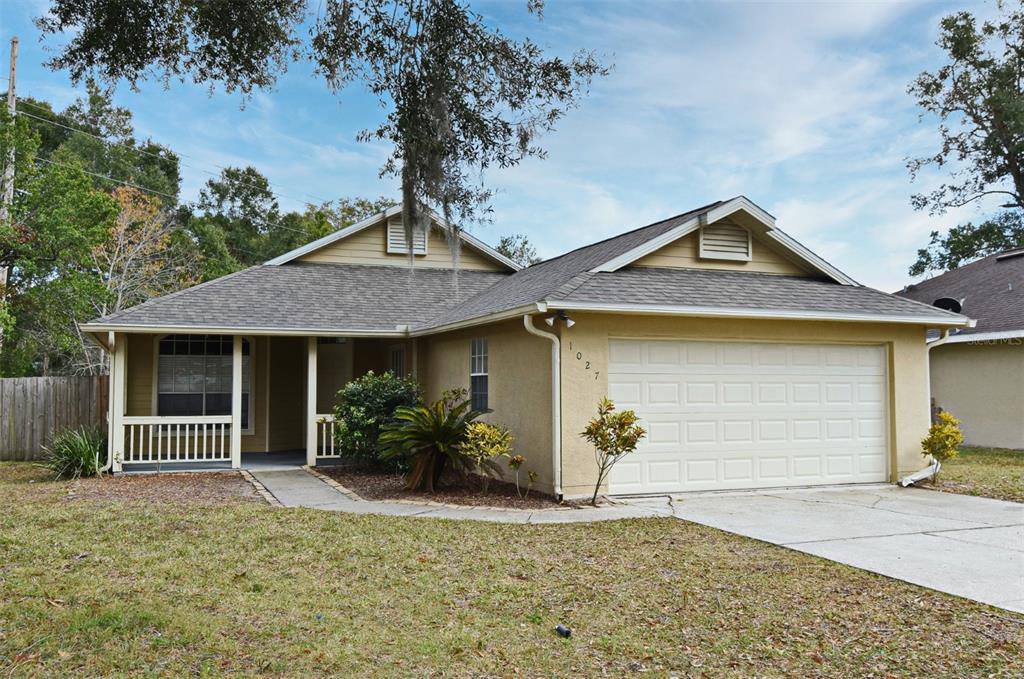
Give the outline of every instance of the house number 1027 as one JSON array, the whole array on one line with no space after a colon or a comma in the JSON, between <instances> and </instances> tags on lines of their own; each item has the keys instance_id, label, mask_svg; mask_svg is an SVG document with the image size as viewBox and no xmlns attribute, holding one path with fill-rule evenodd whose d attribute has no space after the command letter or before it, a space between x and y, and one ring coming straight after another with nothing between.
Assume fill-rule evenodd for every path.
<instances>
[{"instance_id":1,"label":"house number 1027","mask_svg":"<svg viewBox=\"0 0 1024 679\"><path fill-rule=\"evenodd\" d=\"M589 371L593 370L592 369L590 360L585 360L582 351L576 351L575 355L575 359L580 362L584 363L584 370ZM600 374L600 371L594 370L594 379L597 380ZM570 341L569 346L570 353L573 349L573 345Z\"/></svg>"}]
</instances>

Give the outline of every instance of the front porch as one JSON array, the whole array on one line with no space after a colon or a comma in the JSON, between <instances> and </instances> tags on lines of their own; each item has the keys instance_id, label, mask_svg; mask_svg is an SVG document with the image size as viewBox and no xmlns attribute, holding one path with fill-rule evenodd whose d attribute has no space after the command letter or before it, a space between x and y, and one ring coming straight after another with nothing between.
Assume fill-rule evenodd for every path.
<instances>
[{"instance_id":1,"label":"front porch","mask_svg":"<svg viewBox=\"0 0 1024 679\"><path fill-rule=\"evenodd\" d=\"M313 336L111 333L107 340L111 355L111 396L108 422L112 472L166 471L193 471L199 469L282 469L336 463L340 457L334 443L333 408L337 391L347 382L369 371L416 375L415 341L397 337L317 337Z\"/></svg>"}]
</instances>

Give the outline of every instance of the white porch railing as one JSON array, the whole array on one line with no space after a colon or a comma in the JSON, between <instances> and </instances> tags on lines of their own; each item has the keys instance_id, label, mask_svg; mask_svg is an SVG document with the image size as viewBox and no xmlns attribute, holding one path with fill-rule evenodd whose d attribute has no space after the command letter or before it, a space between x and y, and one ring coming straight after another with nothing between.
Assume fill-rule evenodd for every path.
<instances>
[{"instance_id":1,"label":"white porch railing","mask_svg":"<svg viewBox=\"0 0 1024 679\"><path fill-rule=\"evenodd\" d=\"M317 431L317 457L332 458L339 458L341 453L336 451L335 442L335 422L333 414L315 414Z\"/></svg>"},{"instance_id":2,"label":"white porch railing","mask_svg":"<svg viewBox=\"0 0 1024 679\"><path fill-rule=\"evenodd\" d=\"M123 464L150 464L205 461L214 462L231 462L231 415L219 416L195 416L171 417L123 416L124 451Z\"/></svg>"}]
</instances>

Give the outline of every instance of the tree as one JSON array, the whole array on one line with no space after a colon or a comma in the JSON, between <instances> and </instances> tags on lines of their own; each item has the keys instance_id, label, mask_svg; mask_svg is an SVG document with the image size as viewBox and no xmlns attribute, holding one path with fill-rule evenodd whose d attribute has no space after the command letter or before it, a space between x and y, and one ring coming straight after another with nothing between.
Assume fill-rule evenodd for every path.
<instances>
[{"instance_id":1,"label":"tree","mask_svg":"<svg viewBox=\"0 0 1024 679\"><path fill-rule=\"evenodd\" d=\"M930 193L914 195L912 203L916 209L929 209L934 215L988 196L999 196L1009 208L1024 208L1024 55L1024 11L1008 11L1001 5L1002 13L997 20L983 22L979 27L972 13L964 11L942 18L937 45L947 53L949 62L934 72L922 72L908 89L925 112L935 115L940 121L941 148L932 155L910 160L908 166L913 179L926 166L944 167L954 162L950 181Z\"/></svg>"},{"instance_id":2,"label":"tree","mask_svg":"<svg viewBox=\"0 0 1024 679\"><path fill-rule=\"evenodd\" d=\"M40 370L47 374L54 359L61 362L77 345L73 324L88 313L89 301L103 292L93 267L92 250L104 240L118 208L109 196L96 189L72 154L56 154L57 164L37 166L32 163L39 140L33 136L19 149L18 191L9 222L0 226L0 265L9 267L10 277L4 294L7 334L3 345L2 367L5 374L25 374Z\"/></svg>"},{"instance_id":3,"label":"tree","mask_svg":"<svg viewBox=\"0 0 1024 679\"><path fill-rule=\"evenodd\" d=\"M138 141L134 138L133 117L128 109L113 105L111 90L103 90L93 79L86 81L86 96L78 99L62 112L55 112L49 102L28 98L19 98L19 109L30 128L38 134L40 142L36 157L51 162L59 149L69 152L78 159L96 186L108 191L126 181L161 195L164 205L176 204L180 183L179 159L171 150L150 140Z\"/></svg>"},{"instance_id":4,"label":"tree","mask_svg":"<svg viewBox=\"0 0 1024 679\"><path fill-rule=\"evenodd\" d=\"M290 62L309 58L332 91L337 92L359 80L389 110L383 122L359 134L360 140L388 140L394 149L380 172L400 177L407 238L411 240L413 227L427 218L423 207L435 207L453 226L482 217L490 194L480 177L489 166L510 167L528 156L543 156L537 135L552 129L568 108L574 106L594 78L608 72L590 52L578 52L568 59L547 56L534 41L510 39L459 0L325 0L303 41L307 16L304 0L251 0L247 2L209 2L202 0L155 0L143 3L125 3L120 0L52 0L50 12L35 21L45 36L70 36L48 66L68 70L76 83L94 72L110 84L124 78L133 86L153 72L166 82L174 78L245 93L272 86ZM527 0L527 10L541 17L543 0Z\"/></svg>"},{"instance_id":5,"label":"tree","mask_svg":"<svg viewBox=\"0 0 1024 679\"><path fill-rule=\"evenodd\" d=\"M193 247L181 238L180 229L158 199L131 187L119 187L111 193L119 209L106 238L92 249L93 268L98 274L103 287L102 293L91 298L88 316L80 320L107 315L135 305L154 297L187 287L198 280L198 258ZM75 324L79 345L73 372L103 375L107 370L107 353L85 337Z\"/></svg>"},{"instance_id":6,"label":"tree","mask_svg":"<svg viewBox=\"0 0 1024 679\"><path fill-rule=\"evenodd\" d=\"M927 273L949 271L975 259L1015 248L1024 248L1024 218L1020 211L1006 211L977 225L970 223L956 226L943 236L937 231L931 232L928 248L918 249L918 259L909 269L910 276L920 276Z\"/></svg>"},{"instance_id":7,"label":"tree","mask_svg":"<svg viewBox=\"0 0 1024 679\"><path fill-rule=\"evenodd\" d=\"M541 258L537 256L537 249L531 244L526 236L521 234L515 234L508 236L503 236L499 242L495 249L501 254L524 267L530 266L541 261Z\"/></svg>"}]
</instances>

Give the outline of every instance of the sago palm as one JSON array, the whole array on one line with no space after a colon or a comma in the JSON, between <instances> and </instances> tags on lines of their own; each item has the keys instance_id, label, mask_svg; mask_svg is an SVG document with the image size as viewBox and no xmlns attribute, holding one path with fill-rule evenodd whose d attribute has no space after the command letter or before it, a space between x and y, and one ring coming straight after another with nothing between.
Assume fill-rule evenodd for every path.
<instances>
[{"instance_id":1,"label":"sago palm","mask_svg":"<svg viewBox=\"0 0 1024 679\"><path fill-rule=\"evenodd\" d=\"M432 493L447 464L461 474L473 471L478 463L461 453L460 446L465 440L468 424L482 415L483 411L472 410L470 400L453 405L450 400L442 399L431 404L397 408L394 416L395 422L387 427L380 436L381 458L385 460L404 458L409 464L405 489L410 490L425 489Z\"/></svg>"}]
</instances>

